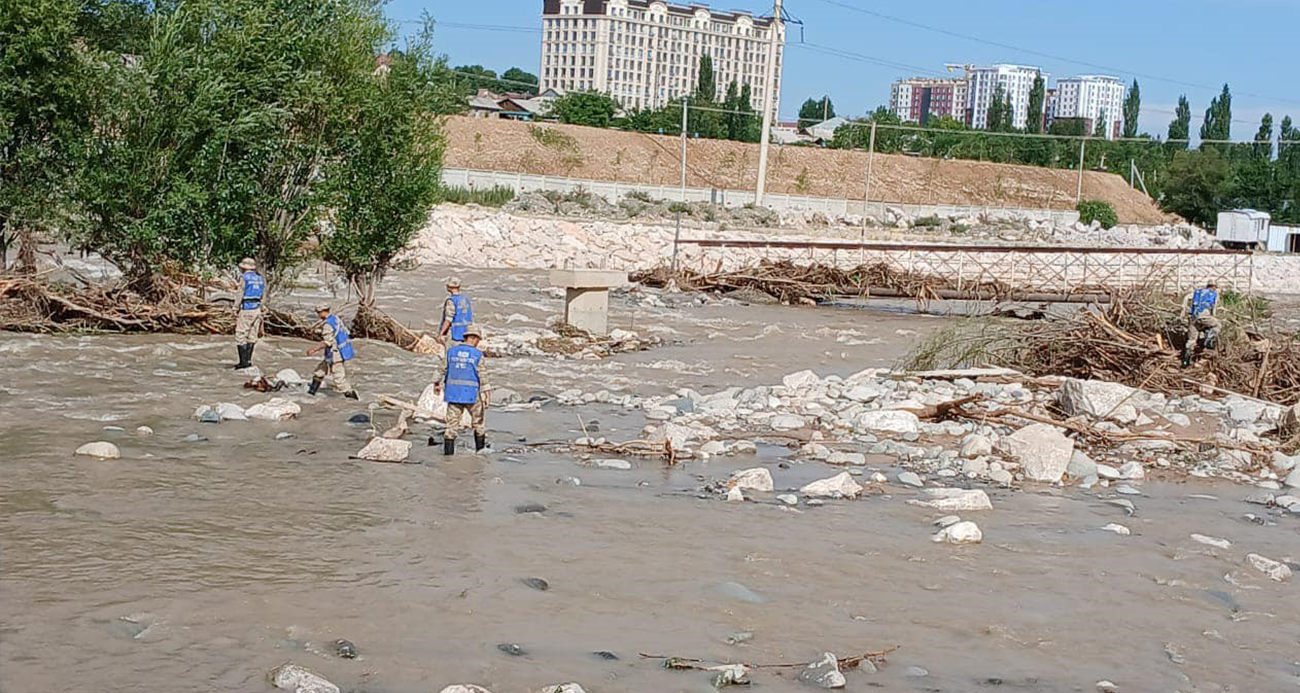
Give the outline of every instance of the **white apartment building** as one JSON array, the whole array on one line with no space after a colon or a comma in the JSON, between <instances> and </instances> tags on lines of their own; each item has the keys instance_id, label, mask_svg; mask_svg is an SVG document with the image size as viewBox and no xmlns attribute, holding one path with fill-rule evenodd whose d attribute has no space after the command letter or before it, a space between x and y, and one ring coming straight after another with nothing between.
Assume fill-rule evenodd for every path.
<instances>
[{"instance_id":1,"label":"white apartment building","mask_svg":"<svg viewBox=\"0 0 1300 693\"><path fill-rule=\"evenodd\" d=\"M1105 135L1107 139L1114 139L1121 133L1123 121L1123 102L1127 88L1117 77L1102 75L1082 75L1077 77L1059 80L1057 84L1057 101L1053 118L1082 118L1087 120L1089 129L1095 129L1097 121L1105 121Z\"/></svg>"},{"instance_id":2,"label":"white apartment building","mask_svg":"<svg viewBox=\"0 0 1300 693\"><path fill-rule=\"evenodd\" d=\"M543 0L540 90L595 91L611 95L627 110L657 108L695 89L700 55L712 57L718 93L714 97L721 101L731 80L750 87L753 108L762 111L770 35L774 22L769 18L758 18L742 11L720 12L699 5L681 6L658 0ZM778 111L784 28L778 35L775 95L772 103L773 115Z\"/></svg>"},{"instance_id":3,"label":"white apartment building","mask_svg":"<svg viewBox=\"0 0 1300 693\"><path fill-rule=\"evenodd\" d=\"M1036 67L1005 64L999 64L985 67L965 66L967 77L967 105L970 115L969 125L982 130L987 127L988 108L994 91L1000 84L1009 100L1012 108L1012 125L1017 128L1024 128L1027 120L1029 95L1036 77L1041 76L1045 83L1050 76Z\"/></svg>"}]
</instances>

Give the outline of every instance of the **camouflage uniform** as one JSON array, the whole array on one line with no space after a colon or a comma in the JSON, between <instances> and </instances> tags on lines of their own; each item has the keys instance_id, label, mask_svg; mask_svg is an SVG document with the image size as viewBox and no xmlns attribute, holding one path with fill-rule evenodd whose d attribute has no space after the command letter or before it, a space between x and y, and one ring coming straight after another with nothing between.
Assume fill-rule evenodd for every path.
<instances>
[{"instance_id":1,"label":"camouflage uniform","mask_svg":"<svg viewBox=\"0 0 1300 693\"><path fill-rule=\"evenodd\" d=\"M326 353L332 352L331 356L324 357L313 373L313 377L324 380L327 376L332 378L333 385L339 392L348 392L352 390L348 382L345 363L340 354L336 344L335 330L328 322L322 321L319 328L321 343L327 347Z\"/></svg>"},{"instance_id":2,"label":"camouflage uniform","mask_svg":"<svg viewBox=\"0 0 1300 693\"><path fill-rule=\"evenodd\" d=\"M486 429L485 424L486 402L487 392L491 390L481 361L478 367L479 377L479 394L474 404L464 404L448 403L444 437L451 440L456 440L465 411L469 412L471 419L471 428L475 434L480 436L485 435ZM442 383L444 375L440 376L438 382Z\"/></svg>"}]
</instances>

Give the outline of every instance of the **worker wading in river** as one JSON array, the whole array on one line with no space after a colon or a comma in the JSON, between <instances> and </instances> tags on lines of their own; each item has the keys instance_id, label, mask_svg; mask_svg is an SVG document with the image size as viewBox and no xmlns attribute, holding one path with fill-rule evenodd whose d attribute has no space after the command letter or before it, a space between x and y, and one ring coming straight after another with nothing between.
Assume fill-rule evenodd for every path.
<instances>
[{"instance_id":1,"label":"worker wading in river","mask_svg":"<svg viewBox=\"0 0 1300 693\"><path fill-rule=\"evenodd\" d=\"M1217 286L1214 281L1209 281L1204 288L1199 288L1185 296L1183 304L1187 318L1187 340L1184 348L1182 362L1184 367L1191 365L1198 349L1198 341L1201 349L1215 349L1218 335L1222 325L1217 316L1218 297Z\"/></svg>"},{"instance_id":2,"label":"worker wading in river","mask_svg":"<svg viewBox=\"0 0 1300 693\"><path fill-rule=\"evenodd\" d=\"M476 452L483 450L486 446L485 412L490 403L490 395L487 382L483 374L483 353L478 347L482 335L477 326L471 324L466 327L463 334L464 343L450 347L447 352L446 369L442 379L435 384L437 391L441 391L447 404L445 433L443 443L445 456L454 454L457 435L465 412L470 414Z\"/></svg>"},{"instance_id":3,"label":"worker wading in river","mask_svg":"<svg viewBox=\"0 0 1300 693\"><path fill-rule=\"evenodd\" d=\"M449 277L446 282L446 288L449 294L443 305L443 310L437 338L438 342L444 345L445 352L453 346L464 342L466 329L473 323L473 312L469 298L461 294L461 281L455 277Z\"/></svg>"},{"instance_id":4,"label":"worker wading in river","mask_svg":"<svg viewBox=\"0 0 1300 693\"><path fill-rule=\"evenodd\" d=\"M346 363L354 358L355 352L348 333L338 317L332 314L329 305L321 304L315 307L317 314L321 321L319 328L321 343L306 351L306 355L312 356L323 351L325 356L314 372L308 393L314 396L325 378L330 377L334 388L350 399L358 399L358 395L347 381Z\"/></svg>"},{"instance_id":5,"label":"worker wading in river","mask_svg":"<svg viewBox=\"0 0 1300 693\"><path fill-rule=\"evenodd\" d=\"M239 359L234 369L243 369L251 367L251 358L257 340L261 334L263 321L262 302L265 291L265 280L256 270L256 262L250 258L243 258L238 265L242 272L241 279L241 297L238 305L235 332L235 338Z\"/></svg>"}]
</instances>

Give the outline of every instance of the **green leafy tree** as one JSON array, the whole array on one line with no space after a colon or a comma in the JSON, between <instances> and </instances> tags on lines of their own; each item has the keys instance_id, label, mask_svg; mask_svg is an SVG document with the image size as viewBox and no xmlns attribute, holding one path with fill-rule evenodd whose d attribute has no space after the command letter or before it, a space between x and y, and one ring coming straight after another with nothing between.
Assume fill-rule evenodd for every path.
<instances>
[{"instance_id":1,"label":"green leafy tree","mask_svg":"<svg viewBox=\"0 0 1300 693\"><path fill-rule=\"evenodd\" d=\"M1160 202L1163 209L1175 213L1192 222L1205 226L1213 225L1230 191L1232 172L1228 161L1216 148L1177 152L1166 174L1167 180L1164 186L1164 196Z\"/></svg>"},{"instance_id":2,"label":"green leafy tree","mask_svg":"<svg viewBox=\"0 0 1300 693\"><path fill-rule=\"evenodd\" d=\"M870 144L871 123L875 123L879 126L902 125L901 119L885 106L880 106L864 118L853 120L837 128L828 146L832 148L851 149L867 149ZM897 153L902 151L909 138L909 132L886 127L877 127L875 146L875 151L882 153Z\"/></svg>"},{"instance_id":3,"label":"green leafy tree","mask_svg":"<svg viewBox=\"0 0 1300 693\"><path fill-rule=\"evenodd\" d=\"M340 145L339 156L325 167L326 186L334 209L332 223L321 244L321 256L338 267L358 290L360 307L355 320L358 335L369 334L376 288L397 255L423 225L438 196L443 145L437 114L428 110L429 104L441 102L438 91L446 87L445 64L433 54L430 26L426 26L395 59L388 70L356 85L360 105Z\"/></svg>"},{"instance_id":4,"label":"green leafy tree","mask_svg":"<svg viewBox=\"0 0 1300 693\"><path fill-rule=\"evenodd\" d=\"M998 84L994 89L988 105L986 130L997 132L1010 132L1013 128L1013 111L1007 94L1002 85Z\"/></svg>"},{"instance_id":5,"label":"green leafy tree","mask_svg":"<svg viewBox=\"0 0 1300 693\"><path fill-rule=\"evenodd\" d=\"M715 103L717 96L717 86L712 57L706 53L699 57L695 95L696 99L702 103Z\"/></svg>"},{"instance_id":6,"label":"green leafy tree","mask_svg":"<svg viewBox=\"0 0 1300 693\"><path fill-rule=\"evenodd\" d=\"M1041 74L1035 77L1030 91L1027 109L1026 131L1032 133L1042 133L1044 118L1045 82Z\"/></svg>"},{"instance_id":7,"label":"green leafy tree","mask_svg":"<svg viewBox=\"0 0 1300 693\"><path fill-rule=\"evenodd\" d=\"M486 89L496 92L502 91L501 84L495 71L478 64L455 66L453 70L455 77L460 85L471 93L480 89Z\"/></svg>"},{"instance_id":8,"label":"green leafy tree","mask_svg":"<svg viewBox=\"0 0 1300 693\"><path fill-rule=\"evenodd\" d=\"M1092 135L1095 138L1106 138L1109 121L1109 114L1104 110L1099 112L1099 116L1094 124Z\"/></svg>"},{"instance_id":9,"label":"green leafy tree","mask_svg":"<svg viewBox=\"0 0 1300 693\"><path fill-rule=\"evenodd\" d=\"M537 75L525 71L517 67L513 67L503 72L500 78L500 82L504 90L513 91L529 91L536 92L539 85L539 79Z\"/></svg>"},{"instance_id":10,"label":"green leafy tree","mask_svg":"<svg viewBox=\"0 0 1300 693\"><path fill-rule=\"evenodd\" d=\"M821 99L807 98L799 108L798 119L799 127L805 127L825 121L836 116L833 104L828 96L824 95Z\"/></svg>"},{"instance_id":11,"label":"green leafy tree","mask_svg":"<svg viewBox=\"0 0 1300 693\"><path fill-rule=\"evenodd\" d=\"M1230 139L1231 133L1231 96L1228 85L1225 84L1220 95L1212 100L1206 111L1204 120L1200 130L1200 139L1205 140L1217 140L1226 141ZM1220 149L1226 149L1226 146L1219 146ZM1202 144L1203 149L1206 144Z\"/></svg>"},{"instance_id":12,"label":"green leafy tree","mask_svg":"<svg viewBox=\"0 0 1300 693\"><path fill-rule=\"evenodd\" d=\"M547 115L564 123L598 127L608 127L619 108L618 102L609 95L588 91L576 91L565 93L553 101Z\"/></svg>"},{"instance_id":13,"label":"green leafy tree","mask_svg":"<svg viewBox=\"0 0 1300 693\"><path fill-rule=\"evenodd\" d=\"M1130 87L1123 103L1123 124L1122 137L1127 138L1135 138L1138 133L1141 98L1139 85L1136 78Z\"/></svg>"},{"instance_id":14,"label":"green leafy tree","mask_svg":"<svg viewBox=\"0 0 1300 693\"><path fill-rule=\"evenodd\" d=\"M1254 139L1254 143L1251 148L1255 158L1268 161L1272 156L1273 124L1273 119L1271 113L1266 113L1262 116L1260 126Z\"/></svg>"},{"instance_id":15,"label":"green leafy tree","mask_svg":"<svg viewBox=\"0 0 1300 693\"><path fill-rule=\"evenodd\" d=\"M1180 95L1174 118L1170 123L1167 133L1169 142L1172 147L1179 149L1187 149L1189 144L1191 112L1189 103L1185 95Z\"/></svg>"}]
</instances>

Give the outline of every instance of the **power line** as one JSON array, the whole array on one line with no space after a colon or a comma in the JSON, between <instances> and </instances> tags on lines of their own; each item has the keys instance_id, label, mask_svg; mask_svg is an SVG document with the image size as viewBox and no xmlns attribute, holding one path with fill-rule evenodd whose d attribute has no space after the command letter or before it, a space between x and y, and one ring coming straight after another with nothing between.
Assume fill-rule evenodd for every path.
<instances>
[{"instance_id":1,"label":"power line","mask_svg":"<svg viewBox=\"0 0 1300 693\"><path fill-rule=\"evenodd\" d=\"M1221 88L1167 77L1123 69L1085 61L1078 60L958 32L878 12L837 0L816 0L823 3L903 25L961 39L1036 56L1111 72L1117 72L1147 79L1217 92ZM1241 95L1295 104L1300 102L1293 99L1284 99L1240 90Z\"/></svg>"},{"instance_id":2,"label":"power line","mask_svg":"<svg viewBox=\"0 0 1300 693\"><path fill-rule=\"evenodd\" d=\"M532 27L509 25L485 24L480 24L436 21L434 24L435 28L443 27L470 30L541 34L543 29L536 27ZM407 20L401 23L422 23L408 20Z\"/></svg>"}]
</instances>

